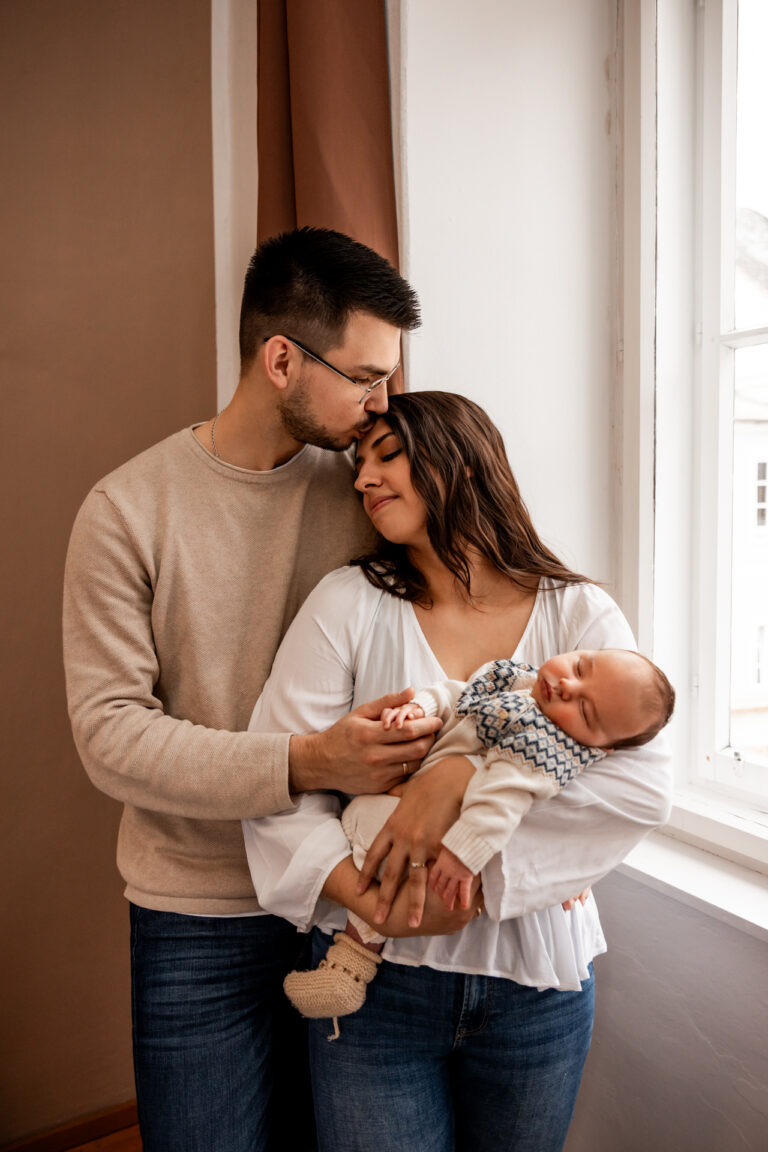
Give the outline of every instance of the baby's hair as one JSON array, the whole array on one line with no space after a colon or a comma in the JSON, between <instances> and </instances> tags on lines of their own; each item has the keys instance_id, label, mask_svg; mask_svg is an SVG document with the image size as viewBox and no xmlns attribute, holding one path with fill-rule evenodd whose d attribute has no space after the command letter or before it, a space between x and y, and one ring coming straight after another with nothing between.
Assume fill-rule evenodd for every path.
<instances>
[{"instance_id":1,"label":"baby's hair","mask_svg":"<svg viewBox=\"0 0 768 1152\"><path fill-rule=\"evenodd\" d=\"M675 691L664 672L647 657L640 652L632 653L643 660L650 670L651 675L647 677L640 693L640 703L642 708L653 718L645 729L636 735L612 742L613 750L638 747L650 742L668 723L673 713L675 702Z\"/></svg>"}]
</instances>

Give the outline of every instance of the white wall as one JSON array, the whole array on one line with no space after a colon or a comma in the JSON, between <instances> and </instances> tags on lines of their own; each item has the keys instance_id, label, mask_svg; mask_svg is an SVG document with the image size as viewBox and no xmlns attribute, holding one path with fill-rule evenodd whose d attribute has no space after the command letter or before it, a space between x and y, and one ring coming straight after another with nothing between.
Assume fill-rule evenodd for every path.
<instances>
[{"instance_id":1,"label":"white wall","mask_svg":"<svg viewBox=\"0 0 768 1152\"><path fill-rule=\"evenodd\" d=\"M399 201L403 269L422 296L424 325L409 341L409 387L460 390L485 405L502 429L515 470L539 531L579 569L632 590L618 563L637 564L639 526L628 522L645 464L629 469L624 448L634 427L614 429L620 378L615 346L627 269L617 270L617 177L625 161L628 186L621 189L629 249L645 244L653 294L655 244L639 231L638 220L655 226L654 198L640 204L638 155L618 157L615 67L619 8L628 38L655 31L656 5L637 0L388 0L395 114L400 116ZM599 901L610 952L596 962L598 992L595 1036L567 1148L571 1152L712 1152L764 1148L766 1126L766 943L622 875L615 873L599 885ZM675 381L662 401L684 410L691 379L676 357L675 334L691 330L692 300L674 256L689 251L694 239L682 184L674 203L664 188L659 208L660 237L670 255L656 336L643 289L626 302L628 312L642 301L647 332L632 338L636 373L653 372L657 336L663 359L663 378ZM663 452L659 533L680 532L680 508L691 462ZM661 6L665 39L661 65L666 85L694 10L687 0ZM690 168L692 142L679 121L664 121L658 147L678 156L680 173ZM653 126L655 108L631 108L636 138L625 143L639 155ZM627 46L636 71L652 65L656 35ZM682 624L664 603L656 621L656 639L677 635ZM659 574L678 591L687 584L688 570L665 563ZM652 591L647 570L625 605L630 612ZM673 679L687 683L687 668L673 667ZM646 377L632 385L646 399ZM616 495L621 470L629 490ZM635 75L627 100L641 89Z\"/></svg>"},{"instance_id":2,"label":"white wall","mask_svg":"<svg viewBox=\"0 0 768 1152\"><path fill-rule=\"evenodd\" d=\"M616 0L472 0L390 0L390 45L393 56L393 87L400 103L400 216L404 271L422 297L424 325L409 341L409 388L460 390L486 407L503 432L515 473L539 531L575 567L610 585L616 577L611 423L616 369L616 173L615 104Z\"/></svg>"}]
</instances>

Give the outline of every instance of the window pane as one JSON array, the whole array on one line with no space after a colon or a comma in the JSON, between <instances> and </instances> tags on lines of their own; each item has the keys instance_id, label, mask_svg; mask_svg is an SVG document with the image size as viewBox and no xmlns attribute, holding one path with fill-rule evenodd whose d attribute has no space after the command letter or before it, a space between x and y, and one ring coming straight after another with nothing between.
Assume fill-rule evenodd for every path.
<instances>
[{"instance_id":1,"label":"window pane","mask_svg":"<svg viewBox=\"0 0 768 1152\"><path fill-rule=\"evenodd\" d=\"M765 63L768 44L768 4L763 0L739 0L737 122L735 324L738 329L768 326L768 147L768 68Z\"/></svg>"},{"instance_id":2,"label":"window pane","mask_svg":"<svg viewBox=\"0 0 768 1152\"><path fill-rule=\"evenodd\" d=\"M768 775L768 532L765 528L766 508L758 506L759 487L755 483L768 458L768 344L738 350L735 354L733 513L730 745L745 759L765 764Z\"/></svg>"}]
</instances>

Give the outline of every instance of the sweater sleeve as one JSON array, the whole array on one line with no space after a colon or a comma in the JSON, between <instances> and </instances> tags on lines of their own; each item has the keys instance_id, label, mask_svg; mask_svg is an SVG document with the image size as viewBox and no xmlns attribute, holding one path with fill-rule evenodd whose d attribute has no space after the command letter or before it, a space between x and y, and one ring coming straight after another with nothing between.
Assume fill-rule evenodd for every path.
<instances>
[{"instance_id":1,"label":"sweater sleeve","mask_svg":"<svg viewBox=\"0 0 768 1152\"><path fill-rule=\"evenodd\" d=\"M668 819L671 801L671 763L665 732L643 747L613 752L579 776L547 803L535 803L500 853L493 857L482 871L486 908L493 919L506 919L559 904L592 885L617 866L643 837ZM617 605L602 590L590 586L568 590L575 603L566 601L560 613L561 631L549 638L552 652L610 647L636 649L631 630Z\"/></svg>"},{"instance_id":2,"label":"sweater sleeve","mask_svg":"<svg viewBox=\"0 0 768 1152\"><path fill-rule=\"evenodd\" d=\"M419 689L414 696L414 702L421 706L426 716L438 716L443 722L447 721L452 714L459 696L465 685L457 681L444 681Z\"/></svg>"},{"instance_id":3,"label":"sweater sleeve","mask_svg":"<svg viewBox=\"0 0 768 1152\"><path fill-rule=\"evenodd\" d=\"M448 831L441 843L456 855L476 875L493 856L504 848L535 799L551 799L558 790L556 781L543 773L532 771L518 763L515 754L499 755L491 751L471 778L465 793L460 817Z\"/></svg>"},{"instance_id":4,"label":"sweater sleeve","mask_svg":"<svg viewBox=\"0 0 768 1152\"><path fill-rule=\"evenodd\" d=\"M156 692L161 670L152 630L152 590L149 569L124 520L105 492L97 489L88 496L77 517L70 540L65 571L63 613L64 658L69 711L77 750L94 785L115 799L143 809L190 818L224 820L268 813L293 806L288 789L288 735L220 731L167 715Z\"/></svg>"}]
</instances>

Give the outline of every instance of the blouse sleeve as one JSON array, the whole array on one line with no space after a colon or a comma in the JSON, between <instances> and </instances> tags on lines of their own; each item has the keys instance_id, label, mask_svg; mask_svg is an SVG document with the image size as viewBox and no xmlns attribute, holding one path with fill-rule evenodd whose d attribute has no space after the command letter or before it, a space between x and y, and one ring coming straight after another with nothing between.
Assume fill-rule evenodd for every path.
<instances>
[{"instance_id":1,"label":"blouse sleeve","mask_svg":"<svg viewBox=\"0 0 768 1152\"><path fill-rule=\"evenodd\" d=\"M269 678L253 711L249 731L308 733L326 729L350 710L353 696L355 651L372 610L370 597L355 595L354 574L343 568L325 578L309 596L292 623L278 651ZM261 907L288 920L306 932L314 922L317 902L328 874L351 852L339 819L340 803L333 793L315 792L303 794L295 808L272 816L242 822L248 864Z\"/></svg>"},{"instance_id":2,"label":"blouse sleeve","mask_svg":"<svg viewBox=\"0 0 768 1152\"><path fill-rule=\"evenodd\" d=\"M613 752L579 776L551 800L534 804L500 854L493 857L483 872L485 906L493 919L502 920L559 904L597 882L623 860L645 835L668 819L671 803L671 765L668 741L664 732L641 748ZM572 615L563 607L561 635L552 637L552 653L578 649L637 648L630 629L618 607L608 596L594 587L584 592Z\"/></svg>"}]
</instances>

